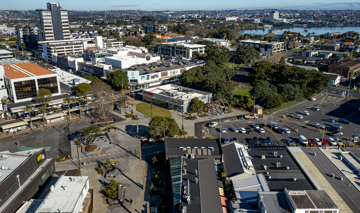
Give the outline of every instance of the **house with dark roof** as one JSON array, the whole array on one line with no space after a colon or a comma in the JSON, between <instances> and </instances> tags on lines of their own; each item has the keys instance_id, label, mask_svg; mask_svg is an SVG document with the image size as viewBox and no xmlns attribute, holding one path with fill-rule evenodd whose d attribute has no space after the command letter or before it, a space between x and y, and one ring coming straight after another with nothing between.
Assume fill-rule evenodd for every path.
<instances>
[{"instance_id":1,"label":"house with dark roof","mask_svg":"<svg viewBox=\"0 0 360 213\"><path fill-rule=\"evenodd\" d=\"M360 71L360 60L342 60L342 61L331 64L328 68L328 72L335 73L346 78L349 78L349 74L351 71L355 72Z\"/></svg>"},{"instance_id":2,"label":"house with dark roof","mask_svg":"<svg viewBox=\"0 0 360 213\"><path fill-rule=\"evenodd\" d=\"M339 50L339 46L338 46L334 44L324 44L320 46L320 49L323 50L335 51Z\"/></svg>"},{"instance_id":3,"label":"house with dark roof","mask_svg":"<svg viewBox=\"0 0 360 213\"><path fill-rule=\"evenodd\" d=\"M218 140L196 139L165 139L165 152L167 172L167 194L170 195L168 204L171 212L202 213L217 213L222 212L222 207L219 190L219 175L215 169L217 165L221 163L221 147Z\"/></svg>"}]
</instances>

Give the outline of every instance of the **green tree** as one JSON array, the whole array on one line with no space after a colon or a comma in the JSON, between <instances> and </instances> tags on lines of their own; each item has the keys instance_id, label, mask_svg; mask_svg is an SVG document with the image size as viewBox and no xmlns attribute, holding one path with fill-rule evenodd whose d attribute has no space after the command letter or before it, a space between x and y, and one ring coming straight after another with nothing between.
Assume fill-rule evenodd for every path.
<instances>
[{"instance_id":1,"label":"green tree","mask_svg":"<svg viewBox=\"0 0 360 213\"><path fill-rule=\"evenodd\" d=\"M190 109L191 107L191 112L197 112L204 108L205 106L204 102L200 100L196 97L191 101Z\"/></svg>"},{"instance_id":2,"label":"green tree","mask_svg":"<svg viewBox=\"0 0 360 213\"><path fill-rule=\"evenodd\" d=\"M21 47L22 50L25 50L26 48L26 44L24 43L22 43L20 47Z\"/></svg>"},{"instance_id":3,"label":"green tree","mask_svg":"<svg viewBox=\"0 0 360 213\"><path fill-rule=\"evenodd\" d=\"M1 98L2 109L4 113L5 111L5 106L10 103L9 99L8 98L4 96L4 97Z\"/></svg>"},{"instance_id":4,"label":"green tree","mask_svg":"<svg viewBox=\"0 0 360 213\"><path fill-rule=\"evenodd\" d=\"M107 157L105 162L105 164L104 162L106 169L107 167L107 172L109 170L111 163L109 159Z\"/></svg>"},{"instance_id":5,"label":"green tree","mask_svg":"<svg viewBox=\"0 0 360 213\"><path fill-rule=\"evenodd\" d=\"M246 107L250 109L251 109L254 104L254 102L251 98L247 98L247 100Z\"/></svg>"},{"instance_id":6,"label":"green tree","mask_svg":"<svg viewBox=\"0 0 360 213\"><path fill-rule=\"evenodd\" d=\"M73 99L69 97L66 97L62 100L64 101L62 102L67 104L68 113L69 117L69 120L71 120L70 111L70 103L74 102L73 101Z\"/></svg>"},{"instance_id":7,"label":"green tree","mask_svg":"<svg viewBox=\"0 0 360 213\"><path fill-rule=\"evenodd\" d=\"M82 83L77 85L75 91L76 89L76 94L79 96L84 96L88 95L91 90L91 85L87 83Z\"/></svg>"},{"instance_id":8,"label":"green tree","mask_svg":"<svg viewBox=\"0 0 360 213\"><path fill-rule=\"evenodd\" d=\"M80 118L82 115L82 105L84 104L85 100L85 98L77 98L74 100L76 101L74 102L79 104L80 114Z\"/></svg>"},{"instance_id":9,"label":"green tree","mask_svg":"<svg viewBox=\"0 0 360 213\"><path fill-rule=\"evenodd\" d=\"M53 99L51 92L47 89L42 88L40 89L39 89L35 97L35 101L38 103L40 103L45 106Z\"/></svg>"},{"instance_id":10,"label":"green tree","mask_svg":"<svg viewBox=\"0 0 360 213\"><path fill-rule=\"evenodd\" d=\"M252 65L252 67L249 72L250 80L250 82L251 84L255 84L255 81L261 80L265 80L267 76L267 74L271 69L272 71L272 63L267 61L259 61L261 62L256 62L256 63Z\"/></svg>"},{"instance_id":11,"label":"green tree","mask_svg":"<svg viewBox=\"0 0 360 213\"><path fill-rule=\"evenodd\" d=\"M289 84L279 84L278 87L278 91L279 93L284 95L289 101L298 100L302 99L303 97L303 92L298 85L292 86L294 85L287 83Z\"/></svg>"},{"instance_id":12,"label":"green tree","mask_svg":"<svg viewBox=\"0 0 360 213\"><path fill-rule=\"evenodd\" d=\"M150 45L154 39L155 37L152 32L147 33L143 38L143 42L146 44L144 45Z\"/></svg>"},{"instance_id":13,"label":"green tree","mask_svg":"<svg viewBox=\"0 0 360 213\"><path fill-rule=\"evenodd\" d=\"M174 118L157 116L153 118L149 124L149 132L151 136L159 138L160 137L164 137L164 130L165 132L165 136L173 137L173 136L178 134L179 132L179 127Z\"/></svg>"},{"instance_id":14,"label":"green tree","mask_svg":"<svg viewBox=\"0 0 360 213\"><path fill-rule=\"evenodd\" d=\"M107 75L107 79L110 84L117 89L122 88L127 88L128 86L128 78L127 74L126 74L121 70L116 70L115 72L111 72L111 73Z\"/></svg>"},{"instance_id":15,"label":"green tree","mask_svg":"<svg viewBox=\"0 0 360 213\"><path fill-rule=\"evenodd\" d=\"M96 76L87 75L83 78L90 80L92 83L96 82L100 82L101 80Z\"/></svg>"},{"instance_id":16,"label":"green tree","mask_svg":"<svg viewBox=\"0 0 360 213\"><path fill-rule=\"evenodd\" d=\"M45 114L47 110L46 106L40 106L42 107L37 107L38 110L42 115L44 126L46 123L45 118Z\"/></svg>"},{"instance_id":17,"label":"green tree","mask_svg":"<svg viewBox=\"0 0 360 213\"><path fill-rule=\"evenodd\" d=\"M271 94L276 94L277 92L277 88L273 85L271 85L268 81L264 80L259 80L261 81L257 81L255 85L251 91L250 92L251 94L256 96L257 103L263 104L266 97L267 97Z\"/></svg>"},{"instance_id":18,"label":"green tree","mask_svg":"<svg viewBox=\"0 0 360 213\"><path fill-rule=\"evenodd\" d=\"M264 103L264 107L268 109L271 109L280 107L282 104L282 95L280 94L271 94L265 98Z\"/></svg>"},{"instance_id":19,"label":"green tree","mask_svg":"<svg viewBox=\"0 0 360 213\"><path fill-rule=\"evenodd\" d=\"M100 128L101 127L93 125L88 127L82 130L84 131L80 134L85 137L89 144L91 144L94 139L99 136Z\"/></svg>"},{"instance_id":20,"label":"green tree","mask_svg":"<svg viewBox=\"0 0 360 213\"><path fill-rule=\"evenodd\" d=\"M260 54L254 47L246 46L239 46L233 56L235 61L235 63L242 64L244 64L253 63L255 60L260 59Z\"/></svg>"}]
</instances>

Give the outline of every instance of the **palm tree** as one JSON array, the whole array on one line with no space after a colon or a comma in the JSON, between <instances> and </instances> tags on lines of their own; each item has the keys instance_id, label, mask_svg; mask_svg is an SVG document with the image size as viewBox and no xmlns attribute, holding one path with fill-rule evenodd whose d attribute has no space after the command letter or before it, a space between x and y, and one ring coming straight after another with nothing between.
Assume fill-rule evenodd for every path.
<instances>
[{"instance_id":1,"label":"palm tree","mask_svg":"<svg viewBox=\"0 0 360 213\"><path fill-rule=\"evenodd\" d=\"M2 109L5 116L5 105L6 105L11 102L7 99L9 98L4 97L1 99Z\"/></svg>"},{"instance_id":2,"label":"palm tree","mask_svg":"<svg viewBox=\"0 0 360 213\"><path fill-rule=\"evenodd\" d=\"M30 113L29 114L30 128L32 129L31 113L31 112L35 107L35 106L31 104L27 104L27 106L26 104L24 110Z\"/></svg>"},{"instance_id":3,"label":"palm tree","mask_svg":"<svg viewBox=\"0 0 360 213\"><path fill-rule=\"evenodd\" d=\"M67 97L63 99L63 103L67 103L68 105L68 110L69 120L71 120L70 111L70 103L74 100L72 98L68 97Z\"/></svg>"},{"instance_id":4,"label":"palm tree","mask_svg":"<svg viewBox=\"0 0 360 213\"><path fill-rule=\"evenodd\" d=\"M42 114L44 126L46 124L45 119L45 114L47 110L46 106L40 106L42 107L37 107L37 108Z\"/></svg>"},{"instance_id":5,"label":"palm tree","mask_svg":"<svg viewBox=\"0 0 360 213\"><path fill-rule=\"evenodd\" d=\"M79 106L80 112L80 118L82 114L82 106L80 106L84 103L85 99L83 98L76 98L75 101L77 103L79 103L80 107Z\"/></svg>"}]
</instances>

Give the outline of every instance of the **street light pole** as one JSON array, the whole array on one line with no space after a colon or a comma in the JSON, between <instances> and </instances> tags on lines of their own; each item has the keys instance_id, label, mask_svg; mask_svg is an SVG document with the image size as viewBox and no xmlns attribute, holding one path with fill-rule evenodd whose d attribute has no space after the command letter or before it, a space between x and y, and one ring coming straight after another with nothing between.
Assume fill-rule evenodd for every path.
<instances>
[{"instance_id":1,"label":"street light pole","mask_svg":"<svg viewBox=\"0 0 360 213\"><path fill-rule=\"evenodd\" d=\"M350 94L351 82L351 76L349 82L348 96L348 98Z\"/></svg>"},{"instance_id":2,"label":"street light pole","mask_svg":"<svg viewBox=\"0 0 360 213\"><path fill-rule=\"evenodd\" d=\"M222 140L221 137L221 113L219 116L219 125L220 139L219 137L220 140L220 144Z\"/></svg>"}]
</instances>

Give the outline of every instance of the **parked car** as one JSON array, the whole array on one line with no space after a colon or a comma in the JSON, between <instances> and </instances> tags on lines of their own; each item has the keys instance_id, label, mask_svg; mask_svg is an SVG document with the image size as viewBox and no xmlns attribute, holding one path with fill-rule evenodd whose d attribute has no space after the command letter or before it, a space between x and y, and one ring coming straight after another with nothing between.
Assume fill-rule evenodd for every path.
<instances>
[{"instance_id":1,"label":"parked car","mask_svg":"<svg viewBox=\"0 0 360 213\"><path fill-rule=\"evenodd\" d=\"M255 130L258 131L260 133L265 133L265 130L262 128L257 129Z\"/></svg>"},{"instance_id":2,"label":"parked car","mask_svg":"<svg viewBox=\"0 0 360 213\"><path fill-rule=\"evenodd\" d=\"M332 118L327 118L324 120L332 123L336 121Z\"/></svg>"},{"instance_id":3,"label":"parked car","mask_svg":"<svg viewBox=\"0 0 360 213\"><path fill-rule=\"evenodd\" d=\"M242 133L246 133L246 129L242 127L239 127L239 132Z\"/></svg>"},{"instance_id":4,"label":"parked car","mask_svg":"<svg viewBox=\"0 0 360 213\"><path fill-rule=\"evenodd\" d=\"M299 138L299 142L305 145L308 144L308 140L307 139L304 135L300 135Z\"/></svg>"},{"instance_id":5,"label":"parked car","mask_svg":"<svg viewBox=\"0 0 360 213\"><path fill-rule=\"evenodd\" d=\"M340 129L339 128L332 126L328 126L330 127L327 127L324 129L332 132L336 132Z\"/></svg>"},{"instance_id":6,"label":"parked car","mask_svg":"<svg viewBox=\"0 0 360 213\"><path fill-rule=\"evenodd\" d=\"M212 122L207 125L210 127L214 127L218 125L218 122Z\"/></svg>"},{"instance_id":7,"label":"parked car","mask_svg":"<svg viewBox=\"0 0 360 213\"><path fill-rule=\"evenodd\" d=\"M329 144L328 140L324 139L326 138L322 138L320 139L323 146L324 145L329 146Z\"/></svg>"},{"instance_id":8,"label":"parked car","mask_svg":"<svg viewBox=\"0 0 360 213\"><path fill-rule=\"evenodd\" d=\"M305 115L309 115L309 112L307 111L301 111L298 113Z\"/></svg>"},{"instance_id":9,"label":"parked car","mask_svg":"<svg viewBox=\"0 0 360 213\"><path fill-rule=\"evenodd\" d=\"M281 134L285 133L286 132L282 129L278 128L273 130L276 131L274 132Z\"/></svg>"},{"instance_id":10,"label":"parked car","mask_svg":"<svg viewBox=\"0 0 360 213\"><path fill-rule=\"evenodd\" d=\"M348 120L344 118L341 118L340 117L339 122L347 124L348 124L352 123Z\"/></svg>"},{"instance_id":11,"label":"parked car","mask_svg":"<svg viewBox=\"0 0 360 213\"><path fill-rule=\"evenodd\" d=\"M317 146L317 142L316 144L315 140L311 139L308 139L308 144L312 146Z\"/></svg>"},{"instance_id":12,"label":"parked car","mask_svg":"<svg viewBox=\"0 0 360 213\"><path fill-rule=\"evenodd\" d=\"M295 143L293 139L292 138L288 138L287 141L288 145L292 146L296 144Z\"/></svg>"},{"instance_id":13,"label":"parked car","mask_svg":"<svg viewBox=\"0 0 360 213\"><path fill-rule=\"evenodd\" d=\"M225 128L221 128L220 130L222 133L226 133L226 129Z\"/></svg>"},{"instance_id":14,"label":"parked car","mask_svg":"<svg viewBox=\"0 0 360 213\"><path fill-rule=\"evenodd\" d=\"M290 134L292 132L287 128L286 128L281 129L285 132L284 133Z\"/></svg>"},{"instance_id":15,"label":"parked car","mask_svg":"<svg viewBox=\"0 0 360 213\"><path fill-rule=\"evenodd\" d=\"M239 132L239 129L237 127L233 127L230 129L234 132Z\"/></svg>"},{"instance_id":16,"label":"parked car","mask_svg":"<svg viewBox=\"0 0 360 213\"><path fill-rule=\"evenodd\" d=\"M259 125L255 124L252 124L252 127L256 129L259 129L260 128Z\"/></svg>"},{"instance_id":17,"label":"parked car","mask_svg":"<svg viewBox=\"0 0 360 213\"><path fill-rule=\"evenodd\" d=\"M248 126L246 129L246 133L251 134L252 134L252 132L250 128Z\"/></svg>"},{"instance_id":18,"label":"parked car","mask_svg":"<svg viewBox=\"0 0 360 213\"><path fill-rule=\"evenodd\" d=\"M224 145L225 144L230 142L230 138L231 137L227 136L224 141Z\"/></svg>"},{"instance_id":19,"label":"parked car","mask_svg":"<svg viewBox=\"0 0 360 213\"><path fill-rule=\"evenodd\" d=\"M265 124L261 123L260 125L259 123L260 128L265 128L266 127Z\"/></svg>"},{"instance_id":20,"label":"parked car","mask_svg":"<svg viewBox=\"0 0 360 213\"><path fill-rule=\"evenodd\" d=\"M316 99L317 98L313 97L309 99L312 101L316 101Z\"/></svg>"},{"instance_id":21,"label":"parked car","mask_svg":"<svg viewBox=\"0 0 360 213\"><path fill-rule=\"evenodd\" d=\"M339 136L343 136L343 132L340 131L336 132L330 133L331 136L336 136L334 137Z\"/></svg>"},{"instance_id":22,"label":"parked car","mask_svg":"<svg viewBox=\"0 0 360 213\"><path fill-rule=\"evenodd\" d=\"M236 117L240 120L243 120L244 118L244 116L242 115L240 115Z\"/></svg>"},{"instance_id":23,"label":"parked car","mask_svg":"<svg viewBox=\"0 0 360 213\"><path fill-rule=\"evenodd\" d=\"M317 122L314 122L313 125L314 126L318 128L324 129L326 127L322 124Z\"/></svg>"},{"instance_id":24,"label":"parked car","mask_svg":"<svg viewBox=\"0 0 360 213\"><path fill-rule=\"evenodd\" d=\"M271 128L274 129L278 129L278 126L275 124L271 124Z\"/></svg>"},{"instance_id":25,"label":"parked car","mask_svg":"<svg viewBox=\"0 0 360 213\"><path fill-rule=\"evenodd\" d=\"M330 137L327 139L330 144L330 145L335 146L337 145L336 141L332 138Z\"/></svg>"},{"instance_id":26,"label":"parked car","mask_svg":"<svg viewBox=\"0 0 360 213\"><path fill-rule=\"evenodd\" d=\"M319 111L321 109L319 107L315 106L311 107L311 109L315 111Z\"/></svg>"},{"instance_id":27,"label":"parked car","mask_svg":"<svg viewBox=\"0 0 360 213\"><path fill-rule=\"evenodd\" d=\"M334 127L341 129L342 127L340 124L336 123L332 123L331 126Z\"/></svg>"},{"instance_id":28,"label":"parked car","mask_svg":"<svg viewBox=\"0 0 360 213\"><path fill-rule=\"evenodd\" d=\"M290 115L294 118L301 119L304 117L302 115L296 114L292 114Z\"/></svg>"},{"instance_id":29,"label":"parked car","mask_svg":"<svg viewBox=\"0 0 360 213\"><path fill-rule=\"evenodd\" d=\"M318 144L316 145L321 146L322 144L323 143L319 140L321 139L315 138L314 137L314 141Z\"/></svg>"},{"instance_id":30,"label":"parked car","mask_svg":"<svg viewBox=\"0 0 360 213\"><path fill-rule=\"evenodd\" d=\"M335 139L336 143L341 146L344 144L341 140L342 139L336 138Z\"/></svg>"}]
</instances>

